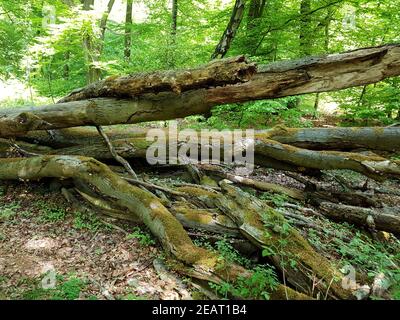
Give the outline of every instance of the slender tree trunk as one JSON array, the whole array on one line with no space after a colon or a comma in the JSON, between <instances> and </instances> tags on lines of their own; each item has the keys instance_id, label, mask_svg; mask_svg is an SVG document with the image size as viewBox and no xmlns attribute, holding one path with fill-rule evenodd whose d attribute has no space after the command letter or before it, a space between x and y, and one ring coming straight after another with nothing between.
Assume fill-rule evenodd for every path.
<instances>
[{"instance_id":1,"label":"slender tree trunk","mask_svg":"<svg viewBox=\"0 0 400 320\"><path fill-rule=\"evenodd\" d=\"M302 0L300 6L300 16L301 14L300 23L300 34L299 38L300 42L300 52L301 56L306 56L311 55L312 51L311 46L311 29L310 31L311 23L311 16L309 13L311 10L311 0Z\"/></svg>"},{"instance_id":2,"label":"slender tree trunk","mask_svg":"<svg viewBox=\"0 0 400 320\"><path fill-rule=\"evenodd\" d=\"M63 70L63 78L67 80L69 79L70 69L69 65L70 55L70 51L66 51L68 52L65 52L64 57L65 60Z\"/></svg>"},{"instance_id":3,"label":"slender tree trunk","mask_svg":"<svg viewBox=\"0 0 400 320\"><path fill-rule=\"evenodd\" d=\"M170 69L174 69L176 65L175 57L176 53L176 45L177 29L178 7L178 0L173 0L172 2L171 19L171 37L170 42L168 46L167 58L168 60L167 64Z\"/></svg>"},{"instance_id":4,"label":"slender tree trunk","mask_svg":"<svg viewBox=\"0 0 400 320\"><path fill-rule=\"evenodd\" d=\"M126 61L129 62L131 58L131 54L132 34L132 10L133 8L132 4L133 0L127 0L126 12L125 27L125 34L124 47L125 45L124 56Z\"/></svg>"},{"instance_id":5,"label":"slender tree trunk","mask_svg":"<svg viewBox=\"0 0 400 320\"><path fill-rule=\"evenodd\" d=\"M88 63L88 75L87 80L88 84L90 84L99 81L101 78L101 70L98 65L103 49L106 27L109 15L114 5L115 0L109 0L106 11L103 14L100 23L100 29L101 35L97 45L95 42L90 36L85 36L83 41L86 52L86 59ZM84 4L83 6L84 10L90 10L91 6L94 4L94 0L84 0Z\"/></svg>"},{"instance_id":6,"label":"slender tree trunk","mask_svg":"<svg viewBox=\"0 0 400 320\"><path fill-rule=\"evenodd\" d=\"M318 109L319 107L320 93L316 93L315 97L314 106L314 110L313 119L316 119L317 117Z\"/></svg>"},{"instance_id":7,"label":"slender tree trunk","mask_svg":"<svg viewBox=\"0 0 400 320\"><path fill-rule=\"evenodd\" d=\"M324 30L324 53L328 53L329 51L329 44L330 40L329 35L329 29L332 18L332 9L328 7L328 12L323 24ZM319 107L320 97L320 93L317 93L315 97L314 108L314 113L313 118L315 119L317 116L318 111Z\"/></svg>"},{"instance_id":8,"label":"slender tree trunk","mask_svg":"<svg viewBox=\"0 0 400 320\"><path fill-rule=\"evenodd\" d=\"M225 56L231 45L238 30L240 25L243 18L245 6L245 0L236 0L232 13L230 20L214 52L211 57L211 59L222 58Z\"/></svg>"},{"instance_id":9,"label":"slender tree trunk","mask_svg":"<svg viewBox=\"0 0 400 320\"><path fill-rule=\"evenodd\" d=\"M87 10L85 11L91 10L94 4L94 0L81 0L81 2L83 5L83 10Z\"/></svg>"},{"instance_id":10,"label":"slender tree trunk","mask_svg":"<svg viewBox=\"0 0 400 320\"><path fill-rule=\"evenodd\" d=\"M176 39L177 29L177 25L178 7L178 0L173 0L172 5L172 23L171 28L172 42L175 43Z\"/></svg>"},{"instance_id":11,"label":"slender tree trunk","mask_svg":"<svg viewBox=\"0 0 400 320\"><path fill-rule=\"evenodd\" d=\"M246 35L245 42L248 51L254 55L256 54L256 50L257 44L259 40L259 34L257 28L259 26L266 4L266 0L251 0L247 17Z\"/></svg>"}]
</instances>

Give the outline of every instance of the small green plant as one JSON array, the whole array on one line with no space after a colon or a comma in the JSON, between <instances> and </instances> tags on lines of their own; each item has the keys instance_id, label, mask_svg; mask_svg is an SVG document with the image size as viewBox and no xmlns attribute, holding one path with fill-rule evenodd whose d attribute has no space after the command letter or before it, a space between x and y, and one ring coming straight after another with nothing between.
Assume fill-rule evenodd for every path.
<instances>
[{"instance_id":1,"label":"small green plant","mask_svg":"<svg viewBox=\"0 0 400 320\"><path fill-rule=\"evenodd\" d=\"M276 289L279 283L276 273L273 268L265 266L256 266L252 271L252 275L249 277L239 276L237 280L233 283L223 282L219 284L209 283L210 287L216 291L216 293L226 298L227 298L229 294L234 295L232 296L247 299L263 299L268 300L270 297L270 293Z\"/></svg>"},{"instance_id":2,"label":"small green plant","mask_svg":"<svg viewBox=\"0 0 400 320\"><path fill-rule=\"evenodd\" d=\"M152 237L149 233L142 231L139 227L135 227L131 233L126 237L127 240L134 239L138 239L140 244L144 246L150 246L155 244L155 242L152 238Z\"/></svg>"},{"instance_id":3,"label":"small green plant","mask_svg":"<svg viewBox=\"0 0 400 320\"><path fill-rule=\"evenodd\" d=\"M145 300L148 298L144 296L138 296L132 293L130 293L126 295L121 297L120 299L123 300Z\"/></svg>"},{"instance_id":4,"label":"small green plant","mask_svg":"<svg viewBox=\"0 0 400 320\"><path fill-rule=\"evenodd\" d=\"M291 268L297 269L297 257L293 254L289 252L285 248L289 242L289 238L291 231L292 227L286 219L282 216L274 211L270 211L263 214L262 217L265 228L264 236L267 239L274 237L278 238L274 241L274 245L264 246L262 253L263 257L274 256L280 256L280 265L282 269L285 269L289 264Z\"/></svg>"},{"instance_id":5,"label":"small green plant","mask_svg":"<svg viewBox=\"0 0 400 320\"><path fill-rule=\"evenodd\" d=\"M0 276L0 284L1 284L7 281L7 277L3 276Z\"/></svg>"},{"instance_id":6,"label":"small green plant","mask_svg":"<svg viewBox=\"0 0 400 320\"><path fill-rule=\"evenodd\" d=\"M275 193L263 192L265 193L261 194L260 199L265 201L272 202L272 203L274 206L275 207L282 207L285 203L290 202L288 195Z\"/></svg>"},{"instance_id":7,"label":"small green plant","mask_svg":"<svg viewBox=\"0 0 400 320\"><path fill-rule=\"evenodd\" d=\"M14 219L14 218L18 213L18 211L21 207L19 203L13 202L11 203L2 205L0 208L0 221L9 221Z\"/></svg>"},{"instance_id":8,"label":"small green plant","mask_svg":"<svg viewBox=\"0 0 400 320\"><path fill-rule=\"evenodd\" d=\"M39 209L40 213L39 221L43 223L53 223L61 221L65 219L66 215L66 211L62 208L57 207L55 204L42 201L38 201L36 204L37 208Z\"/></svg>"},{"instance_id":9,"label":"small green plant","mask_svg":"<svg viewBox=\"0 0 400 320\"><path fill-rule=\"evenodd\" d=\"M27 291L23 293L23 299L26 300L75 300L79 298L81 292L84 288L86 284L84 280L73 276L66 280L63 276L57 276L57 286L53 289L43 289L40 283L36 284L34 288Z\"/></svg>"},{"instance_id":10,"label":"small green plant","mask_svg":"<svg viewBox=\"0 0 400 320\"><path fill-rule=\"evenodd\" d=\"M5 196L7 191L7 187L3 185L0 185L0 197L1 197Z\"/></svg>"},{"instance_id":11,"label":"small green plant","mask_svg":"<svg viewBox=\"0 0 400 320\"><path fill-rule=\"evenodd\" d=\"M251 264L249 260L244 257L235 249L233 247L228 241L226 238L225 239L219 240L215 243L216 250L219 255L220 255L220 259L224 261L226 263L237 263L248 267Z\"/></svg>"},{"instance_id":12,"label":"small green plant","mask_svg":"<svg viewBox=\"0 0 400 320\"><path fill-rule=\"evenodd\" d=\"M90 213L86 214L84 214L80 212L76 212L75 215L73 222L73 227L78 230L84 230L84 229L88 230L92 232L95 232L99 230L104 227L104 225L102 221L98 219L98 217L94 214Z\"/></svg>"}]
</instances>

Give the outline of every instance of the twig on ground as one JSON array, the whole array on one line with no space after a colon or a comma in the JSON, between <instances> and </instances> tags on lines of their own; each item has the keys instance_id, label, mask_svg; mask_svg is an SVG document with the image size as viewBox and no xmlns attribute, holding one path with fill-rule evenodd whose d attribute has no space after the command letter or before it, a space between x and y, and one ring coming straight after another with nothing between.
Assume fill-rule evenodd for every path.
<instances>
[{"instance_id":1,"label":"twig on ground","mask_svg":"<svg viewBox=\"0 0 400 320\"><path fill-rule=\"evenodd\" d=\"M119 155L118 154L115 150L111 142L101 126L96 126L97 130L102 137L106 143L109 150L115 160L122 164L129 174L135 179L137 179L137 175L136 174L131 167L129 163L129 162Z\"/></svg>"}]
</instances>

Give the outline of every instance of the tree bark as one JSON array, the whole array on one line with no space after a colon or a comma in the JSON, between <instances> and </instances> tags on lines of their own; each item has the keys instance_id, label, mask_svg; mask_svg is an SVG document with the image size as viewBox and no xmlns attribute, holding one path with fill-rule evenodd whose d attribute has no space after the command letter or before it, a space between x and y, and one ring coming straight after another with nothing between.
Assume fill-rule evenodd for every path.
<instances>
[{"instance_id":1,"label":"tree bark","mask_svg":"<svg viewBox=\"0 0 400 320\"><path fill-rule=\"evenodd\" d=\"M302 0L300 6L300 36L299 34L300 54L302 56L307 56L311 55L312 51L311 34L311 16L309 13L311 10L311 0Z\"/></svg>"},{"instance_id":2,"label":"tree bark","mask_svg":"<svg viewBox=\"0 0 400 320\"><path fill-rule=\"evenodd\" d=\"M125 25L125 29L124 48L125 46L124 53L124 57L127 62L129 62L131 58L131 54L132 34L132 18L133 0L127 0L126 13Z\"/></svg>"},{"instance_id":3,"label":"tree bark","mask_svg":"<svg viewBox=\"0 0 400 320\"><path fill-rule=\"evenodd\" d=\"M59 101L60 103L101 97L133 98L148 93L159 93L165 91L171 91L178 93L200 88L205 88L231 84L248 81L253 76L256 71L256 66L245 59L244 55L219 61L214 61L204 66L192 69L185 70L145 73L141 73L129 76L121 77L110 77L104 80L81 89L74 90L71 94Z\"/></svg>"},{"instance_id":4,"label":"tree bark","mask_svg":"<svg viewBox=\"0 0 400 320\"><path fill-rule=\"evenodd\" d=\"M226 54L229 49L234 38L238 30L240 25L243 18L245 6L245 1L241 0L236 0L232 12L230 20L216 48L214 52L211 57L211 59L223 58Z\"/></svg>"},{"instance_id":5,"label":"tree bark","mask_svg":"<svg viewBox=\"0 0 400 320\"><path fill-rule=\"evenodd\" d=\"M91 158L71 156L46 156L26 159L0 159L0 180L36 180L47 177L79 179L92 186L99 192L121 208L126 208L126 215L139 218L160 241L164 248L173 255L181 263L183 268L190 268L190 275L216 282L225 281L234 281L239 277L250 277L251 273L239 266L223 260L213 253L194 245L181 225L159 200L156 196L147 191L131 185L115 174L105 165ZM342 289L334 278L339 275L335 269L331 268L327 260L317 254L298 233L292 230L290 236L295 245L290 245L287 249L294 254L293 259L298 259L299 269L293 269L282 265L279 255L275 256L275 262L288 271L288 281L307 294L322 292L332 297L348 298L352 292ZM278 233L271 238L264 238L263 231L264 227L259 221L260 207L249 207L248 214L246 207L237 207L241 211L235 211L235 190L228 186L224 186L227 196L197 188L185 187L177 188L177 191L184 192L195 197L200 196L207 199L225 213L229 213L236 221L241 221L240 227L247 236L259 243L266 245L278 245L281 239ZM267 213L278 222L283 223L285 219L270 209ZM285 288L291 297L304 298L304 295L297 294L289 288ZM245 225L250 222L254 226L254 230ZM319 279L318 284L314 286L315 275ZM245 217L253 217L249 220L242 221ZM278 292L283 289L280 285ZM256 225L252 223L258 221Z\"/></svg>"},{"instance_id":6,"label":"tree bark","mask_svg":"<svg viewBox=\"0 0 400 320\"><path fill-rule=\"evenodd\" d=\"M256 164L263 166L270 166L269 162L263 163L262 158L271 159L280 165L279 169L303 172L307 169L327 170L344 169L353 170L373 179L378 180L382 180L387 176L393 176L400 177L400 162L395 160L389 160L379 156L369 156L361 154L349 152L327 151L318 151L300 148L286 144L283 144L275 140L271 140L267 134L262 135L258 134L254 140L254 149ZM154 143L151 141L147 141L145 136L138 136L138 137L113 140L112 143L118 154L125 158L139 158L146 159L147 155L147 149ZM102 142L98 143L91 142L90 144L81 145L55 150L51 152L54 154L72 154L89 156L101 159L113 158L106 147ZM213 155L214 160L217 156L222 163L225 151L222 137L219 135L214 137L220 140L221 149L218 155ZM166 135L167 142L171 144L176 144L176 148L184 142L188 147L191 144L184 141L180 141L179 139L175 142ZM193 147L200 151L201 145L197 143ZM196 155L190 155L191 157L195 156L194 161L198 160ZM188 160L185 158L183 163ZM240 143L238 140L234 143Z\"/></svg>"},{"instance_id":7,"label":"tree bark","mask_svg":"<svg viewBox=\"0 0 400 320\"><path fill-rule=\"evenodd\" d=\"M89 36L84 36L83 42L85 49L86 59L88 63L88 78L87 80L89 84L99 81L101 78L101 70L98 65L103 49L106 27L109 15L114 5L115 0L109 0L106 11L105 10L100 21L100 39L98 39L99 44L96 44L96 41ZM84 0L84 10L90 10L94 3L94 0Z\"/></svg>"},{"instance_id":8,"label":"tree bark","mask_svg":"<svg viewBox=\"0 0 400 320\"><path fill-rule=\"evenodd\" d=\"M393 152L400 151L400 127L347 127L325 128L289 128L278 126L274 128L266 130L259 130L255 132L255 137L266 138L301 148L316 150L330 150L345 151L359 149L367 149L377 151L386 151ZM83 147L88 145L101 143L101 139L93 128L71 128L54 131L55 135L51 136L46 132L36 131L28 133L21 138L28 142L36 143L55 148L62 148L74 146L79 146ZM134 139L146 137L149 129L138 127L133 127L121 129L115 127L106 131L111 141L127 139ZM168 130L164 129L167 136Z\"/></svg>"},{"instance_id":9,"label":"tree bark","mask_svg":"<svg viewBox=\"0 0 400 320\"><path fill-rule=\"evenodd\" d=\"M172 0L171 19L172 20L171 25L171 37L167 54L168 58L168 66L170 69L174 69L176 65L176 51L177 29L178 7L178 0Z\"/></svg>"},{"instance_id":10,"label":"tree bark","mask_svg":"<svg viewBox=\"0 0 400 320\"><path fill-rule=\"evenodd\" d=\"M158 94L147 94L127 100L107 99L93 99L32 108L25 108L0 111L0 137L22 135L31 130L49 130L88 125L98 125L131 124L139 122L174 119L208 112L213 106L222 104L280 97L290 95L337 90L345 88L379 81L385 78L400 74L400 45L390 45L382 47L358 50L342 54L315 58L286 63L275 63L261 69L251 80L241 84L186 91L180 94L168 92L162 92ZM192 80L189 75L188 88L195 85L204 86L210 85L207 81ZM229 81L238 82L244 74L234 73L227 73ZM218 81L212 80L213 85L226 83L226 79L217 76ZM129 86L114 90L114 94L120 90L125 94L130 92ZM178 91L185 87L186 78L176 86ZM84 98L89 98L92 94L85 94ZM167 85L169 90L171 86L170 80ZM245 64L245 69L249 68L249 64ZM146 84L141 90L146 91ZM107 91L107 85L102 90ZM159 86L162 90L162 81Z\"/></svg>"},{"instance_id":11,"label":"tree bark","mask_svg":"<svg viewBox=\"0 0 400 320\"><path fill-rule=\"evenodd\" d=\"M325 216L336 221L347 222L374 230L374 229L393 233L400 236L400 208L396 207L388 208L389 207L379 208L361 208L356 206L352 206L327 202L323 202L319 205Z\"/></svg>"}]
</instances>

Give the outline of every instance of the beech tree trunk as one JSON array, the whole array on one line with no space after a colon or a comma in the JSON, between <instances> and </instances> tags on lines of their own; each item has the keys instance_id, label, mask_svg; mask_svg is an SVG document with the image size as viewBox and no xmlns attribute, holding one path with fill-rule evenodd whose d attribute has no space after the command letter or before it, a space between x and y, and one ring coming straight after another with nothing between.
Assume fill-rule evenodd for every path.
<instances>
[{"instance_id":1,"label":"beech tree trunk","mask_svg":"<svg viewBox=\"0 0 400 320\"><path fill-rule=\"evenodd\" d=\"M353 86L376 82L388 77L400 74L400 45L390 45L381 47L362 49L346 53L302 60L296 62L276 63L263 67L259 67L259 71L246 82L240 84L220 86L226 83L235 83L247 80L254 67L239 58L238 63L233 62L234 72L229 67L226 75L219 70L217 74L207 73L217 61L203 69L210 80L193 80L191 73L172 73L166 84L161 81L151 87L157 92L173 86L178 93L164 91L157 94L150 93L136 96L129 100L110 98L99 98L34 108L26 108L0 111L0 137L21 135L33 130L46 130L88 125L130 124L147 121L174 119L196 114L203 114L209 111L213 106L221 104L280 97L290 95L337 90ZM132 91L149 92L148 86L138 76L134 76L138 81L127 79L126 86L119 86L113 89L113 84L125 83L123 78L111 79L74 93L64 100L71 101L76 97L92 98L91 91L96 96L106 94L110 90L116 98L126 96L130 92L129 87L133 87ZM177 79L181 75L182 80L173 85L173 79ZM191 87L205 87L191 91ZM210 84L219 86L209 88ZM229 59L227 65L234 60ZM190 79L185 80L184 74ZM155 76L150 74L150 78Z\"/></svg>"},{"instance_id":2,"label":"beech tree trunk","mask_svg":"<svg viewBox=\"0 0 400 320\"><path fill-rule=\"evenodd\" d=\"M127 216L132 215L143 221L153 234L157 236L165 249L172 254L183 264L183 268L191 268L190 275L215 281L231 281L240 276L252 275L241 267L231 263L226 263L213 253L194 245L181 225L160 201L157 197L148 191L131 185L115 174L105 165L91 158L71 156L45 156L26 159L0 159L0 180L36 180L47 177L54 177L62 179L69 178L79 179L92 186L121 208L125 208ZM279 268L285 268L289 282L306 294L311 294L317 292L328 294L332 297L349 298L352 292L342 289L337 278L341 275L331 267L326 259L315 252L311 247L295 230L291 230L286 236L297 244L286 248L293 253L293 259L298 259L298 268L293 269L289 266L284 266L278 253L274 256L273 260ZM208 200L210 205L215 206L231 217L237 224L246 237L262 246L269 245L278 247L281 238L278 231L270 231L277 234L271 238L264 236L264 227L260 219L260 209L254 203L254 199L248 199L249 203L253 202L252 206L239 206L235 200L239 200L236 189L226 184L222 186L228 196L194 187L181 187L176 190L183 192L192 198L198 196ZM265 207L266 213L270 215L272 221L284 223L284 218L272 210ZM306 298L290 289L284 288L292 298ZM315 275L319 280L315 287Z\"/></svg>"},{"instance_id":3,"label":"beech tree trunk","mask_svg":"<svg viewBox=\"0 0 400 320\"><path fill-rule=\"evenodd\" d=\"M282 126L278 126L268 130L259 130L255 132L255 137L266 138L301 148L315 150L329 150L344 151L362 149L393 152L400 151L400 127L347 127L325 128L287 128ZM63 148L73 146L79 146L84 147L89 145L103 143L97 132L91 128L71 128L54 131L53 137L44 131L32 131L20 138L26 141L55 148ZM107 134L112 141L127 139L134 139L146 137L149 129L137 127L126 128L122 129L114 127L107 130ZM167 136L168 134L168 129L164 129Z\"/></svg>"},{"instance_id":4,"label":"beech tree trunk","mask_svg":"<svg viewBox=\"0 0 400 320\"><path fill-rule=\"evenodd\" d=\"M211 59L223 58L227 53L236 34L243 18L245 6L245 1L241 0L236 0L232 12L230 20L214 52L211 57Z\"/></svg>"},{"instance_id":5,"label":"beech tree trunk","mask_svg":"<svg viewBox=\"0 0 400 320\"><path fill-rule=\"evenodd\" d=\"M132 35L132 6L133 0L127 0L126 13L125 25L125 29L124 48L125 46L124 53L124 57L127 62L129 62L131 57L131 53Z\"/></svg>"}]
</instances>

